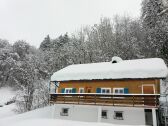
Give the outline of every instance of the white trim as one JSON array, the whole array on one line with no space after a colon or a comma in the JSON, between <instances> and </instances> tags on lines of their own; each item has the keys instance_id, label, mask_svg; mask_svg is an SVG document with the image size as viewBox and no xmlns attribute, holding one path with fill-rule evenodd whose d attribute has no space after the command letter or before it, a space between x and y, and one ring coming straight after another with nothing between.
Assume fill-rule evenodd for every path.
<instances>
[{"instance_id":1,"label":"white trim","mask_svg":"<svg viewBox=\"0 0 168 126\"><path fill-rule=\"evenodd\" d=\"M113 94L124 94L124 88L117 88L113 88ZM123 93L115 93L115 90L117 89L118 90L122 89L123 91Z\"/></svg>"},{"instance_id":2,"label":"white trim","mask_svg":"<svg viewBox=\"0 0 168 126\"><path fill-rule=\"evenodd\" d=\"M58 86L56 89L56 93L58 93Z\"/></svg>"},{"instance_id":3,"label":"white trim","mask_svg":"<svg viewBox=\"0 0 168 126\"><path fill-rule=\"evenodd\" d=\"M108 94L112 93L111 90L111 88L105 88L101 88L101 93L104 94ZM107 90L105 89L109 90L109 93L102 93L102 90L104 89Z\"/></svg>"},{"instance_id":4,"label":"white trim","mask_svg":"<svg viewBox=\"0 0 168 126\"><path fill-rule=\"evenodd\" d=\"M156 109L152 108L152 114L153 122L153 126L157 126L157 120L156 113Z\"/></svg>"},{"instance_id":5,"label":"white trim","mask_svg":"<svg viewBox=\"0 0 168 126\"><path fill-rule=\"evenodd\" d=\"M154 95L156 93L155 90L155 84L142 84L142 94L144 94L143 89L144 86L152 86L153 87Z\"/></svg>"},{"instance_id":6,"label":"white trim","mask_svg":"<svg viewBox=\"0 0 168 126\"><path fill-rule=\"evenodd\" d=\"M78 92L80 93L80 90L82 89L84 94L85 90L85 88L81 87L81 88L80 87Z\"/></svg>"}]
</instances>

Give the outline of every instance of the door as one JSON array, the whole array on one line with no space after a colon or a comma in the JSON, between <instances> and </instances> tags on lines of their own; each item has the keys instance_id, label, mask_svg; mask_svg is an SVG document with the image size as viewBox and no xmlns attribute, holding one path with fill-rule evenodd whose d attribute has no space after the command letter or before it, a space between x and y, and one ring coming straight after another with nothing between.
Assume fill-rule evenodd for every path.
<instances>
[{"instance_id":1,"label":"door","mask_svg":"<svg viewBox=\"0 0 168 126\"><path fill-rule=\"evenodd\" d=\"M154 94L154 86L152 85L143 85L143 94Z\"/></svg>"},{"instance_id":2,"label":"door","mask_svg":"<svg viewBox=\"0 0 168 126\"><path fill-rule=\"evenodd\" d=\"M155 98L152 96L144 96L144 105L154 106L155 104ZM143 88L143 92L141 93L146 94L154 94L154 85L144 85L142 86Z\"/></svg>"},{"instance_id":3,"label":"door","mask_svg":"<svg viewBox=\"0 0 168 126\"><path fill-rule=\"evenodd\" d=\"M86 93L91 93L91 87L87 87L86 89Z\"/></svg>"},{"instance_id":4,"label":"door","mask_svg":"<svg viewBox=\"0 0 168 126\"><path fill-rule=\"evenodd\" d=\"M152 126L153 124L152 111L151 109L146 109L144 110L145 112L145 119L146 125L148 125Z\"/></svg>"}]
</instances>

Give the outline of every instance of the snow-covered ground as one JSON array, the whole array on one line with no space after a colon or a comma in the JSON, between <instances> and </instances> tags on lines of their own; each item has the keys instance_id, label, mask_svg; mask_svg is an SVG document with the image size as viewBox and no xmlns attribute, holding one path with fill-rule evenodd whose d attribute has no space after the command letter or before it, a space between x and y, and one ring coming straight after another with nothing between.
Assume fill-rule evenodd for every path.
<instances>
[{"instance_id":1,"label":"snow-covered ground","mask_svg":"<svg viewBox=\"0 0 168 126\"><path fill-rule=\"evenodd\" d=\"M13 89L9 87L3 87L1 88L0 89L0 105L3 105L14 97L15 97L16 93L17 92L13 91Z\"/></svg>"},{"instance_id":2,"label":"snow-covered ground","mask_svg":"<svg viewBox=\"0 0 168 126\"><path fill-rule=\"evenodd\" d=\"M14 113L13 109L16 107L14 103L13 103L9 105L5 105L6 103L7 102L11 100L16 94L16 92L11 89L13 88L9 88L5 87L6 88L0 88L0 104L4 106L2 107L0 107L0 126L38 126L36 125L45 126L70 126L68 125L77 126L119 126L121 125L117 125L105 123L89 122L83 122L67 120L55 119L52 118L52 106L49 106L44 108L38 109L28 112L22 114L18 114Z\"/></svg>"},{"instance_id":3,"label":"snow-covered ground","mask_svg":"<svg viewBox=\"0 0 168 126\"><path fill-rule=\"evenodd\" d=\"M36 125L45 126L120 126L122 125L117 125L102 123L95 123L87 122L89 123L85 122L71 121L67 120L53 119L32 119L30 120L26 120L16 123L15 123L11 125L1 125L4 126L38 126ZM127 126L129 125L125 125L123 126Z\"/></svg>"},{"instance_id":4,"label":"snow-covered ground","mask_svg":"<svg viewBox=\"0 0 168 126\"><path fill-rule=\"evenodd\" d=\"M0 110L0 119L7 117L12 116L16 114L14 111L14 110L16 107L14 103L7 105L5 104L10 101L15 97L16 93L16 91L13 91L13 89L9 87L2 87L4 88L0 88L0 107L1 105Z\"/></svg>"},{"instance_id":5,"label":"snow-covered ground","mask_svg":"<svg viewBox=\"0 0 168 126\"><path fill-rule=\"evenodd\" d=\"M121 125L117 125L105 123L89 122L84 122L74 121L68 120L54 119L51 117L52 107L50 106L47 107L35 110L14 116L6 118L0 119L0 126L38 126L36 125L45 126L70 126L68 125L77 126L119 126ZM127 125L126 125L124 126L129 126Z\"/></svg>"}]
</instances>

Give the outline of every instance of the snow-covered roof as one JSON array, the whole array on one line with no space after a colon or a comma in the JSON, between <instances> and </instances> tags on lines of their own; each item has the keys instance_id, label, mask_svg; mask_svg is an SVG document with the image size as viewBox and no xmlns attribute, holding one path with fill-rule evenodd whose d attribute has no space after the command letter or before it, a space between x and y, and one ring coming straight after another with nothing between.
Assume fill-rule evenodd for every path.
<instances>
[{"instance_id":1,"label":"snow-covered roof","mask_svg":"<svg viewBox=\"0 0 168 126\"><path fill-rule=\"evenodd\" d=\"M80 80L94 80L113 79L131 79L150 78L166 78L166 77L168 74L168 69L166 65L162 59L158 58L151 58L147 59L142 59L128 60L124 60L120 62L116 63L108 62L95 63L85 64L81 64L71 65L64 68L54 73L51 77L51 81L61 81Z\"/></svg>"}]
</instances>

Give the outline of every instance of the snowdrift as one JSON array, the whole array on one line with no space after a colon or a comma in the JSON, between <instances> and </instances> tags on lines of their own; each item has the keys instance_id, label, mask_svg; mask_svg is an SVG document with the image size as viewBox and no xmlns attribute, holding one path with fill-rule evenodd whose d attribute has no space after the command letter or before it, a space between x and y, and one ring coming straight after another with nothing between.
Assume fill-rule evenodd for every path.
<instances>
[{"instance_id":1,"label":"snowdrift","mask_svg":"<svg viewBox=\"0 0 168 126\"><path fill-rule=\"evenodd\" d=\"M66 126L70 125L75 126L120 126L122 125L118 125L103 123L85 122L73 121L69 120L53 119L52 116L52 106L48 106L48 107L43 108L31 111L32 112L27 112L23 114L17 115L12 117L1 119L0 120L0 126L38 126L36 125L45 126Z\"/></svg>"}]
</instances>

